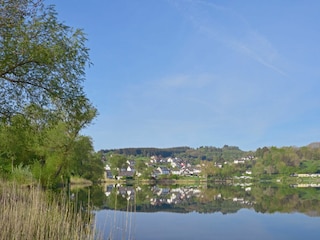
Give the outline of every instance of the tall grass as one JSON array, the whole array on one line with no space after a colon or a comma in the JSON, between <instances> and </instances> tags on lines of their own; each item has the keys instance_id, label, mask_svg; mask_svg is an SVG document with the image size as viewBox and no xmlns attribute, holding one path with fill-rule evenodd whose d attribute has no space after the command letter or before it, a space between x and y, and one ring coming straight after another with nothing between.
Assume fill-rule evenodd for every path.
<instances>
[{"instance_id":1,"label":"tall grass","mask_svg":"<svg viewBox=\"0 0 320 240\"><path fill-rule=\"evenodd\" d=\"M68 200L63 195L59 196L50 196L39 187L28 188L12 183L5 182L0 180L0 239L6 240L9 239L22 240L35 239L64 239L68 240L81 239L86 239L88 240L95 239L94 226L89 214L85 214L80 211L77 211L75 205Z\"/></svg>"}]
</instances>

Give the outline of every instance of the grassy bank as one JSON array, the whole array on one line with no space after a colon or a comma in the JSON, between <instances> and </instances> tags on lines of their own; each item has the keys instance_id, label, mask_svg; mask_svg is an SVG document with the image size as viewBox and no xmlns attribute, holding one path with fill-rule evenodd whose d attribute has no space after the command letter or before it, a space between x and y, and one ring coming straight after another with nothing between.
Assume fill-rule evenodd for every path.
<instances>
[{"instance_id":1,"label":"grassy bank","mask_svg":"<svg viewBox=\"0 0 320 240\"><path fill-rule=\"evenodd\" d=\"M75 177L71 177L70 180L70 184L73 185L84 185L88 186L92 185L92 181L89 180L84 178L73 176Z\"/></svg>"},{"instance_id":2,"label":"grassy bank","mask_svg":"<svg viewBox=\"0 0 320 240\"><path fill-rule=\"evenodd\" d=\"M28 188L12 183L0 181L0 234L0 239L17 239L15 240L24 239L89 239L87 240L94 239L94 232L92 220L90 220L90 216L77 211L72 203L63 196L50 196L38 187Z\"/></svg>"},{"instance_id":3,"label":"grassy bank","mask_svg":"<svg viewBox=\"0 0 320 240\"><path fill-rule=\"evenodd\" d=\"M173 176L164 176L156 179L154 178L123 178L119 180L114 178L110 179L105 178L101 181L102 183L111 184L124 184L129 183L144 184L148 184L167 183L171 184L188 183L197 183L206 182L207 178L200 177L186 176L181 176L177 177Z\"/></svg>"}]
</instances>

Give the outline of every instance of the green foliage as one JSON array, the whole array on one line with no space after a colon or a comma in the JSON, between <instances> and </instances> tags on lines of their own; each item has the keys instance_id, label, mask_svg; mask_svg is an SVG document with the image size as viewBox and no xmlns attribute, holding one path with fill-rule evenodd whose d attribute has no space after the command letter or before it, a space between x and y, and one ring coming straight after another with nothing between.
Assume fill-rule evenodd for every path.
<instances>
[{"instance_id":1,"label":"green foliage","mask_svg":"<svg viewBox=\"0 0 320 240\"><path fill-rule=\"evenodd\" d=\"M0 55L0 118L8 118L14 114L23 110L26 105L33 103L44 108L54 111L64 109L67 113L68 117L73 118L80 112L79 106L85 108L91 108L81 85L84 79L84 74L85 68L89 63L89 59L88 50L85 46L86 39L84 33L78 29L74 30L58 21L57 14L52 6L45 7L42 1L24 0L12 1L14 0L1 0L0 9L0 46L1 50Z\"/></svg>"},{"instance_id":2,"label":"green foliage","mask_svg":"<svg viewBox=\"0 0 320 240\"><path fill-rule=\"evenodd\" d=\"M90 64L85 35L81 30L72 28L61 23L57 18L57 14L53 6L46 7L41 0L0 0L0 139L0 168L2 175L7 177L11 174L19 177L26 168L45 185L55 185L68 180L72 173L92 179L98 179L103 170L102 162L94 155L90 138L78 135L80 131L91 123L97 112L85 95L82 85L85 78L85 68Z\"/></svg>"},{"instance_id":3,"label":"green foliage","mask_svg":"<svg viewBox=\"0 0 320 240\"><path fill-rule=\"evenodd\" d=\"M97 154L93 152L92 142L90 138L85 136L80 136L70 142L62 133L59 137L58 130L57 134L52 134L52 128L49 135L46 139L46 143L42 152L46 153L45 160L34 162L34 173L44 184L53 183L64 181L68 181L69 177L73 175L79 176L94 181L98 181L103 174L104 169L103 163L101 160L101 154Z\"/></svg>"},{"instance_id":4,"label":"green foliage","mask_svg":"<svg viewBox=\"0 0 320 240\"><path fill-rule=\"evenodd\" d=\"M270 175L275 174L280 174L289 175L295 173L315 173L320 172L320 157L319 159L320 148L311 147L305 146L307 147L285 147L279 148L275 147L267 148L266 147L257 149L257 156L259 156L258 160L254 163L253 170L254 174L258 176L261 175L266 174Z\"/></svg>"},{"instance_id":5,"label":"green foliage","mask_svg":"<svg viewBox=\"0 0 320 240\"><path fill-rule=\"evenodd\" d=\"M102 161L101 160L101 155L96 153L92 153L88 155L86 159L82 158L84 159L81 161L82 166L78 168L78 173L76 173L84 178L85 178L95 182L99 180L100 180L104 173L104 165Z\"/></svg>"},{"instance_id":6,"label":"green foliage","mask_svg":"<svg viewBox=\"0 0 320 240\"><path fill-rule=\"evenodd\" d=\"M136 160L135 163L135 169L139 172L143 172L146 168L146 161L142 160Z\"/></svg>"},{"instance_id":7,"label":"green foliage","mask_svg":"<svg viewBox=\"0 0 320 240\"><path fill-rule=\"evenodd\" d=\"M35 137L33 129L30 126L30 122L21 115L15 115L12 119L10 124L6 124L0 123L0 137L2 140L0 144L0 149L9 157L13 160L12 165L18 165L21 163L28 165L35 156L35 152L32 149L35 142Z\"/></svg>"},{"instance_id":8,"label":"green foliage","mask_svg":"<svg viewBox=\"0 0 320 240\"><path fill-rule=\"evenodd\" d=\"M318 160L307 160L302 162L301 162L299 167L299 171L296 172L300 173L320 173L320 161Z\"/></svg>"},{"instance_id":9,"label":"green foliage","mask_svg":"<svg viewBox=\"0 0 320 240\"><path fill-rule=\"evenodd\" d=\"M126 162L127 160L126 156L118 154L112 154L107 160L110 165L111 169L116 169L120 170L121 168L125 167Z\"/></svg>"},{"instance_id":10,"label":"green foliage","mask_svg":"<svg viewBox=\"0 0 320 240\"><path fill-rule=\"evenodd\" d=\"M203 160L216 162L218 163L231 162L236 159L240 158L249 154L250 153L240 150L238 147L225 145L223 148L219 148L210 146L203 146L196 149L191 149L191 148L182 153L178 154L177 157L180 157L194 164L197 164Z\"/></svg>"},{"instance_id":11,"label":"green foliage","mask_svg":"<svg viewBox=\"0 0 320 240\"><path fill-rule=\"evenodd\" d=\"M12 180L20 184L33 184L35 181L34 177L31 171L29 166L25 166L25 167L21 164L19 165L13 169L11 176Z\"/></svg>"}]
</instances>

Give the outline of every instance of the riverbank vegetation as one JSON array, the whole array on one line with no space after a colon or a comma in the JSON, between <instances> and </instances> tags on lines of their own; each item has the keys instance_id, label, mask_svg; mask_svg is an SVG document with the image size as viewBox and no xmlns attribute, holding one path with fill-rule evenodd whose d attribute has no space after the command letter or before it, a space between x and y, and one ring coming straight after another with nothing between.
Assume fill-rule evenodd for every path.
<instances>
[{"instance_id":1,"label":"riverbank vegetation","mask_svg":"<svg viewBox=\"0 0 320 240\"><path fill-rule=\"evenodd\" d=\"M80 208L65 195L51 194L52 190L63 191L61 187L69 185L71 176L92 181L98 181L103 173L103 165L100 157L93 149L91 137L81 135L81 131L90 124L97 114L97 110L87 97L83 88L83 83L85 79L85 70L91 63L89 57L89 50L86 46L86 36L82 30L73 28L66 25L58 19L54 6L46 6L43 0L0 0L0 135L0 210L1 214L0 239L94 239L91 219L88 208Z\"/></svg>"},{"instance_id":2,"label":"riverbank vegetation","mask_svg":"<svg viewBox=\"0 0 320 240\"><path fill-rule=\"evenodd\" d=\"M89 239L95 239L95 232L92 217L88 212L78 211L77 203L70 200L66 194L56 195L58 194L51 194L47 191L43 191L40 186L35 186L30 188L22 186L12 182L8 182L0 181L0 223L0 239L58 239ZM81 206L86 208L89 206Z\"/></svg>"},{"instance_id":3,"label":"riverbank vegetation","mask_svg":"<svg viewBox=\"0 0 320 240\"><path fill-rule=\"evenodd\" d=\"M69 181L71 176L77 176L95 181L103 169L100 158L94 153L91 138L80 134L81 130L88 126L97 114L97 110L88 99L82 86L85 78L85 69L90 65L89 50L86 46L86 37L82 30L72 28L59 21L54 6L46 6L42 0L0 0L0 86L0 173L2 178L11 179L15 173L25 172L24 176L30 181L35 180L47 187L56 187Z\"/></svg>"}]
</instances>

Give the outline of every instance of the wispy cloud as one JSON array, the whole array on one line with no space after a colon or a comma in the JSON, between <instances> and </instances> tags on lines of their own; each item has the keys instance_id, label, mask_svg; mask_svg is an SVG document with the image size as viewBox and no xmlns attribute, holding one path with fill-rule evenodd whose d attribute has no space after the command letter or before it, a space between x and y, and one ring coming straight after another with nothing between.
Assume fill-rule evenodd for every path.
<instances>
[{"instance_id":1,"label":"wispy cloud","mask_svg":"<svg viewBox=\"0 0 320 240\"><path fill-rule=\"evenodd\" d=\"M178 75L168 76L163 78L153 83L159 88L197 88L202 88L208 85L209 84L213 81L213 76L205 74L196 75L180 74L176 74Z\"/></svg>"},{"instance_id":2,"label":"wispy cloud","mask_svg":"<svg viewBox=\"0 0 320 240\"><path fill-rule=\"evenodd\" d=\"M192 24L195 28L205 36L219 42L224 45L245 56L282 75L286 77L287 73L281 68L280 62L280 56L276 49L268 39L257 31L252 28L246 18L234 10L205 0L187 0L185 1L172 1L174 4L180 11Z\"/></svg>"},{"instance_id":3,"label":"wispy cloud","mask_svg":"<svg viewBox=\"0 0 320 240\"><path fill-rule=\"evenodd\" d=\"M279 67L273 62L276 62L279 55L275 49L267 39L256 33L252 31L251 31L249 36L249 40L241 42L242 41L234 40L235 41L230 41L230 45L236 50L244 54L254 60L258 62L268 68L284 76L288 75Z\"/></svg>"}]
</instances>

